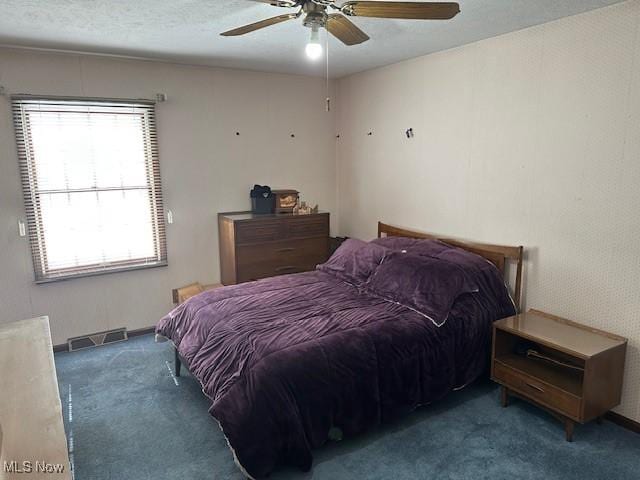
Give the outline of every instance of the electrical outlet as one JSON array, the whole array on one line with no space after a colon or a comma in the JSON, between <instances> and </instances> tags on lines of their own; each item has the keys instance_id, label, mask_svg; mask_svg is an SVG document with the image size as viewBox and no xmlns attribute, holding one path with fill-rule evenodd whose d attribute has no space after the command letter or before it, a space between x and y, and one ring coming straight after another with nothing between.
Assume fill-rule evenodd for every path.
<instances>
[{"instance_id":1,"label":"electrical outlet","mask_svg":"<svg viewBox=\"0 0 640 480\"><path fill-rule=\"evenodd\" d=\"M21 237L25 237L26 235L26 227L25 223L21 220L19 220L18 223L19 236Z\"/></svg>"}]
</instances>

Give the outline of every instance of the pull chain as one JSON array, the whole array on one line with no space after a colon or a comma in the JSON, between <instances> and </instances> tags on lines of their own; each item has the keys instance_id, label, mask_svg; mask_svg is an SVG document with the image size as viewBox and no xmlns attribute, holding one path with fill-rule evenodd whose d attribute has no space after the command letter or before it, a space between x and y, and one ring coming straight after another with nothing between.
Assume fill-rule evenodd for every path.
<instances>
[{"instance_id":1,"label":"pull chain","mask_svg":"<svg viewBox=\"0 0 640 480\"><path fill-rule=\"evenodd\" d=\"M329 112L331 111L330 84L329 77L329 32L325 27L325 42L326 72L326 111Z\"/></svg>"}]
</instances>

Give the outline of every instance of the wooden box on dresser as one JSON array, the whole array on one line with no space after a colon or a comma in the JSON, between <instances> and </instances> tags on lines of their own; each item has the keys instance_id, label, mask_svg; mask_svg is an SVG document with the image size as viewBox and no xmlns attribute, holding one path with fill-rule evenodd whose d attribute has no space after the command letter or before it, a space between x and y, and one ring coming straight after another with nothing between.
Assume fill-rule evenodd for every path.
<instances>
[{"instance_id":1,"label":"wooden box on dresser","mask_svg":"<svg viewBox=\"0 0 640 480\"><path fill-rule=\"evenodd\" d=\"M329 245L329 213L321 213L304 215L284 214L254 214L249 212L218 213L221 281L225 286L283 274L296 273L313 270L317 264L325 262L328 257Z\"/></svg>"},{"instance_id":2,"label":"wooden box on dresser","mask_svg":"<svg viewBox=\"0 0 640 480\"><path fill-rule=\"evenodd\" d=\"M572 441L575 422L584 423L594 419L600 420L604 414L621 402L621 396L627 339L614 334L593 328L537 310L530 310L526 313L496 321L493 328L492 379L502 385L502 406L507 407L510 395L518 396L546 409L562 420L565 426L566 440Z\"/></svg>"}]
</instances>

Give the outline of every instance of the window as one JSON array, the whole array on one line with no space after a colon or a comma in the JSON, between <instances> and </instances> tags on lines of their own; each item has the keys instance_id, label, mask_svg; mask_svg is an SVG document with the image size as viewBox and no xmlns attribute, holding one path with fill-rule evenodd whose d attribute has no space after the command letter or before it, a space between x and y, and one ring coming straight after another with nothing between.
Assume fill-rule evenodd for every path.
<instances>
[{"instance_id":1,"label":"window","mask_svg":"<svg viewBox=\"0 0 640 480\"><path fill-rule=\"evenodd\" d=\"M141 101L125 101L14 97L12 101L20 167L36 282L43 282L63 278L136 268L166 265L167 260L164 219L153 103Z\"/></svg>"}]
</instances>

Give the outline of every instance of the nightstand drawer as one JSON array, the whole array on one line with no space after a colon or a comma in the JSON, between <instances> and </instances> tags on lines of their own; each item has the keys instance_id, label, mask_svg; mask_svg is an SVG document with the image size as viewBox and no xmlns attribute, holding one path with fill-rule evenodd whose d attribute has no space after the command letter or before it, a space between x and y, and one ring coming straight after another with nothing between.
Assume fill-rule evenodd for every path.
<instances>
[{"instance_id":1,"label":"nightstand drawer","mask_svg":"<svg viewBox=\"0 0 640 480\"><path fill-rule=\"evenodd\" d=\"M496 360L494 363L493 375L495 380L519 393L552 409L563 413L572 418L580 418L581 399L553 386L539 380L515 369L511 368Z\"/></svg>"}]
</instances>

